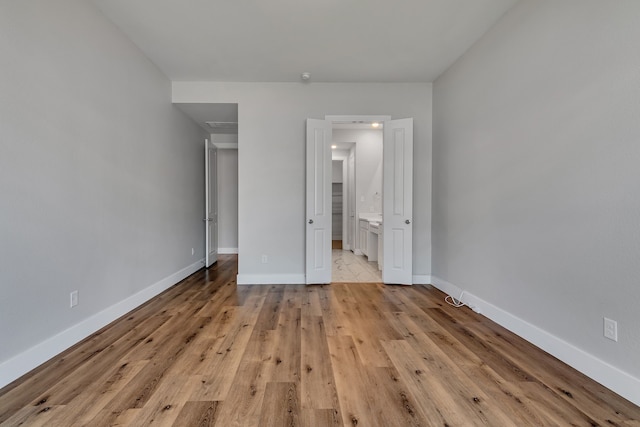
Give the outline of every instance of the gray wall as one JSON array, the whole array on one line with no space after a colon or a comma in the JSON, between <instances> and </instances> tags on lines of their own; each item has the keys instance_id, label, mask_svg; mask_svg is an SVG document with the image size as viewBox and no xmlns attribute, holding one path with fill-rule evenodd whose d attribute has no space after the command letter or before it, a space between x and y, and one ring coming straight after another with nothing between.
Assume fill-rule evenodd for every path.
<instances>
[{"instance_id":1,"label":"gray wall","mask_svg":"<svg viewBox=\"0 0 640 427\"><path fill-rule=\"evenodd\" d=\"M413 117L415 145L414 154L414 274L430 274L431 151L431 84L341 84L173 82L173 102L238 103L239 125L239 276L299 280L304 274L305 212L305 118L322 118L326 115L387 114L394 118ZM269 255L269 264L261 264L261 254Z\"/></svg>"},{"instance_id":2,"label":"gray wall","mask_svg":"<svg viewBox=\"0 0 640 427\"><path fill-rule=\"evenodd\" d=\"M342 183L343 179L343 161L341 160L332 160L332 183Z\"/></svg>"},{"instance_id":3,"label":"gray wall","mask_svg":"<svg viewBox=\"0 0 640 427\"><path fill-rule=\"evenodd\" d=\"M355 162L356 182L356 216L360 213L382 212L382 178L383 140L383 135L382 130L375 130L357 129L353 130L345 129L333 129L333 141L338 143L343 142L355 142L356 152Z\"/></svg>"},{"instance_id":4,"label":"gray wall","mask_svg":"<svg viewBox=\"0 0 640 427\"><path fill-rule=\"evenodd\" d=\"M640 102L640 54L640 3L636 1L555 1L527 0L520 2L434 84L433 205L433 275L457 286L631 375L640 378L640 285ZM619 321L619 343L603 338L603 316Z\"/></svg>"},{"instance_id":5,"label":"gray wall","mask_svg":"<svg viewBox=\"0 0 640 427\"><path fill-rule=\"evenodd\" d=\"M237 252L238 244L238 149L217 149L217 157L218 217L218 246L222 253Z\"/></svg>"},{"instance_id":6,"label":"gray wall","mask_svg":"<svg viewBox=\"0 0 640 427\"><path fill-rule=\"evenodd\" d=\"M171 105L171 83L109 22L88 2L77 0L32 0L0 2L0 215L0 363L110 307L203 258L204 249L202 217L203 209L203 135L197 126ZM69 292L79 290L79 306L69 308Z\"/></svg>"}]
</instances>

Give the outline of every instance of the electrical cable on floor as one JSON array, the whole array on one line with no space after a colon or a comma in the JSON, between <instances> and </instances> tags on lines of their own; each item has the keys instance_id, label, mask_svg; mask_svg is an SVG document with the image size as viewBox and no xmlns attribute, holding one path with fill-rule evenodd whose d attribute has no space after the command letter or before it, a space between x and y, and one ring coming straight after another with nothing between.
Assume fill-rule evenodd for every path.
<instances>
[{"instance_id":1,"label":"electrical cable on floor","mask_svg":"<svg viewBox=\"0 0 640 427\"><path fill-rule=\"evenodd\" d=\"M466 291L462 291L459 298L457 299L449 295L445 297L445 302L446 302L450 305L457 308L465 306L466 304L462 302L462 297L465 292Z\"/></svg>"}]
</instances>

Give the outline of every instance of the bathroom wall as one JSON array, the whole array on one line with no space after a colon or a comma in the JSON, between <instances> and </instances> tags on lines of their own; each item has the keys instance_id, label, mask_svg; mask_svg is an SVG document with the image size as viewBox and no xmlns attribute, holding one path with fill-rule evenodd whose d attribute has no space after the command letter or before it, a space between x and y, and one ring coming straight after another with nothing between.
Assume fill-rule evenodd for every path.
<instances>
[{"instance_id":1,"label":"bathroom wall","mask_svg":"<svg viewBox=\"0 0 640 427\"><path fill-rule=\"evenodd\" d=\"M333 129L333 142L338 143L351 142L355 142L356 152L356 212L382 212L382 170L383 134L382 130L370 129L372 130L358 129Z\"/></svg>"}]
</instances>

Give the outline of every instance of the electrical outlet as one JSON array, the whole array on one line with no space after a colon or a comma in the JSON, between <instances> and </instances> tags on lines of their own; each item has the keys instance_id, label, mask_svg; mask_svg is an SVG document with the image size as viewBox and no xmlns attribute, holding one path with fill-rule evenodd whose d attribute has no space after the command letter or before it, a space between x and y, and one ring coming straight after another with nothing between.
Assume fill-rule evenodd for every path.
<instances>
[{"instance_id":1,"label":"electrical outlet","mask_svg":"<svg viewBox=\"0 0 640 427\"><path fill-rule=\"evenodd\" d=\"M195 251L193 247L191 250L191 255L193 256L195 253Z\"/></svg>"},{"instance_id":2,"label":"electrical outlet","mask_svg":"<svg viewBox=\"0 0 640 427\"><path fill-rule=\"evenodd\" d=\"M607 338L617 342L618 340L617 322L615 320L609 319L605 317L604 320L604 336Z\"/></svg>"},{"instance_id":3,"label":"electrical outlet","mask_svg":"<svg viewBox=\"0 0 640 427\"><path fill-rule=\"evenodd\" d=\"M264 264L268 263L268 256L266 255L262 255L261 260L262 263Z\"/></svg>"},{"instance_id":4,"label":"electrical outlet","mask_svg":"<svg viewBox=\"0 0 640 427\"><path fill-rule=\"evenodd\" d=\"M78 292L77 290L70 292L70 306L71 308L77 306L78 304Z\"/></svg>"}]
</instances>

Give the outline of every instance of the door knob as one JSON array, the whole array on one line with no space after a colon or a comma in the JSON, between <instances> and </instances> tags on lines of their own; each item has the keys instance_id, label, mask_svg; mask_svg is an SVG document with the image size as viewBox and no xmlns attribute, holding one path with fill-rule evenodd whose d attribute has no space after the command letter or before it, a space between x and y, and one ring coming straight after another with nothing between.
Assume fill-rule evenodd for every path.
<instances>
[{"instance_id":1,"label":"door knob","mask_svg":"<svg viewBox=\"0 0 640 427\"><path fill-rule=\"evenodd\" d=\"M313 224L314 220L313 222L313 219L309 219L308 223L311 224Z\"/></svg>"},{"instance_id":2,"label":"door knob","mask_svg":"<svg viewBox=\"0 0 640 427\"><path fill-rule=\"evenodd\" d=\"M410 224L410 220L406 219L408 220L405 220L405 224Z\"/></svg>"}]
</instances>

